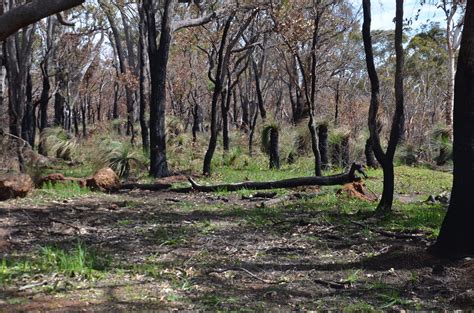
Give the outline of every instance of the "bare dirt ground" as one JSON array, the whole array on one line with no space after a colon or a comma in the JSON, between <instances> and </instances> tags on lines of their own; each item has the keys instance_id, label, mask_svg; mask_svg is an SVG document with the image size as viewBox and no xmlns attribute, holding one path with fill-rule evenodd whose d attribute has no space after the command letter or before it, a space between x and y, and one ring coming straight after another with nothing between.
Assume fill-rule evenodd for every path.
<instances>
[{"instance_id":1,"label":"bare dirt ground","mask_svg":"<svg viewBox=\"0 0 474 313\"><path fill-rule=\"evenodd\" d=\"M434 259L424 251L432 241L423 233L394 233L381 230L362 214L346 215L335 209L326 212L291 200L277 209L259 208L258 201L252 201L233 194L222 196L202 193L132 192L112 195L95 194L63 201L41 201L16 200L0 203L0 248L4 257L32 255L41 247L56 246L67 249L75 245L79 239L92 249L110 258L110 264L99 278L87 279L73 275L67 276L57 273L43 273L30 277L16 278L0 291L0 311L48 310L53 311L121 311L157 309L202 310L229 309L248 310L295 310L322 309L355 310L382 309L390 310L413 309L468 309L474 307L474 261L467 259L451 262Z\"/></svg>"}]
</instances>

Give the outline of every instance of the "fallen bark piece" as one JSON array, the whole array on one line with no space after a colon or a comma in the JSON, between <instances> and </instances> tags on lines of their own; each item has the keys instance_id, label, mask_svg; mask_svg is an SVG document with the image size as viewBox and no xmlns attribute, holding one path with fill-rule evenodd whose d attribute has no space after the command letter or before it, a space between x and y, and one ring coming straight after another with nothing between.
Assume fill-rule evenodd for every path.
<instances>
[{"instance_id":1,"label":"fallen bark piece","mask_svg":"<svg viewBox=\"0 0 474 313\"><path fill-rule=\"evenodd\" d=\"M264 208L274 207L275 206L286 201L291 199L293 197L290 195L286 195L284 196L272 199L265 201L263 201L257 205L257 207Z\"/></svg>"},{"instance_id":2,"label":"fallen bark piece","mask_svg":"<svg viewBox=\"0 0 474 313\"><path fill-rule=\"evenodd\" d=\"M86 187L86 179L82 178L78 178L66 177L63 174L59 173L53 173L55 174L50 174L43 177L39 180L38 184L37 184L40 188L49 183L49 184L54 185L58 183L76 183L81 187Z\"/></svg>"},{"instance_id":3,"label":"fallen bark piece","mask_svg":"<svg viewBox=\"0 0 474 313\"><path fill-rule=\"evenodd\" d=\"M283 188L293 188L303 186L311 186L316 185L321 186L338 185L342 185L347 183L360 181L361 177L357 177L356 172L360 173L366 177L366 176L361 165L354 163L348 172L330 176L315 176L295 178L281 180L277 181L257 182L252 181L229 184L207 185L200 185L190 177L188 179L194 190L204 192L214 192L226 190L227 191L235 191L244 189L257 190Z\"/></svg>"},{"instance_id":4,"label":"fallen bark piece","mask_svg":"<svg viewBox=\"0 0 474 313\"><path fill-rule=\"evenodd\" d=\"M34 184L30 176L25 174L9 174L0 177L0 201L8 200L8 199L20 197L24 197L34 188Z\"/></svg>"}]
</instances>

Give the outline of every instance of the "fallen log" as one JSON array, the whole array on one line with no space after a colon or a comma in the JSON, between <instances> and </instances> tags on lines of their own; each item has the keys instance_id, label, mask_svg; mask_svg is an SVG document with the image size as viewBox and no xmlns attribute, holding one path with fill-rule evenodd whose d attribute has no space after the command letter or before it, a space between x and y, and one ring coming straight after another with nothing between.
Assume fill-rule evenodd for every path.
<instances>
[{"instance_id":1,"label":"fallen log","mask_svg":"<svg viewBox=\"0 0 474 313\"><path fill-rule=\"evenodd\" d=\"M316 185L320 186L339 185L343 185L352 182L359 181L362 179L355 174L360 172L364 177L368 177L363 170L363 166L354 162L349 171L345 173L328 176L315 176L295 178L281 180L277 181L257 182L251 181L229 184L205 185L200 185L190 177L188 179L192 186L192 189L198 191L203 192L232 191L243 190L241 189L257 190L283 188L293 188L303 186L312 186Z\"/></svg>"},{"instance_id":2,"label":"fallen log","mask_svg":"<svg viewBox=\"0 0 474 313\"><path fill-rule=\"evenodd\" d=\"M125 184L121 185L120 190L131 190L136 189L140 190L157 191L163 190L171 188L171 184L144 184L132 183L128 183L130 184Z\"/></svg>"}]
</instances>

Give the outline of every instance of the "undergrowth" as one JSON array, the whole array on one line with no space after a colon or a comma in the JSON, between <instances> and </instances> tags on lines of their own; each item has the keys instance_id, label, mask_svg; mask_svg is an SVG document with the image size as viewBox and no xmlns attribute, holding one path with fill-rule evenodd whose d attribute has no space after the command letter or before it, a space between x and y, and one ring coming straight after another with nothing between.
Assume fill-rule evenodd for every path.
<instances>
[{"instance_id":1,"label":"undergrowth","mask_svg":"<svg viewBox=\"0 0 474 313\"><path fill-rule=\"evenodd\" d=\"M88 248L83 242L79 241L71 249L67 250L52 246L47 246L39 248L32 256L16 258L13 256L7 257L3 257L0 264L0 286L3 286L15 278L33 276L37 274L54 273L58 273L70 277L82 277L86 279L91 279L96 277L100 277L101 273L107 269L110 263L110 259L100 255L95 251Z\"/></svg>"}]
</instances>

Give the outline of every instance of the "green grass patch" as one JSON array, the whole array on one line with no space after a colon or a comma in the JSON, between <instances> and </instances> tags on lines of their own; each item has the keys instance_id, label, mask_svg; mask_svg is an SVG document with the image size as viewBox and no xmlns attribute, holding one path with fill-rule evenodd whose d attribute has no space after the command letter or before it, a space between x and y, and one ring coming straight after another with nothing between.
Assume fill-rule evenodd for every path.
<instances>
[{"instance_id":1,"label":"green grass patch","mask_svg":"<svg viewBox=\"0 0 474 313\"><path fill-rule=\"evenodd\" d=\"M88 195L90 195L92 192L88 187L82 187L78 184L74 182L70 182L51 184L53 183L49 182L44 184L42 188L37 191L40 195L63 199Z\"/></svg>"},{"instance_id":2,"label":"green grass patch","mask_svg":"<svg viewBox=\"0 0 474 313\"><path fill-rule=\"evenodd\" d=\"M177 246L181 245L186 244L188 235L188 230L183 227L174 227L170 228L166 227L160 227L154 230L153 236L154 240L156 240L158 244L168 246Z\"/></svg>"},{"instance_id":3,"label":"green grass patch","mask_svg":"<svg viewBox=\"0 0 474 313\"><path fill-rule=\"evenodd\" d=\"M42 247L33 255L25 257L3 257L0 266L0 285L5 285L9 283L13 280L20 277L34 276L36 274L40 274L59 273L71 277L79 276L88 279L99 277L108 267L110 263L110 258L98 254L83 243L79 241L74 247L69 250L65 250L57 247Z\"/></svg>"}]
</instances>

